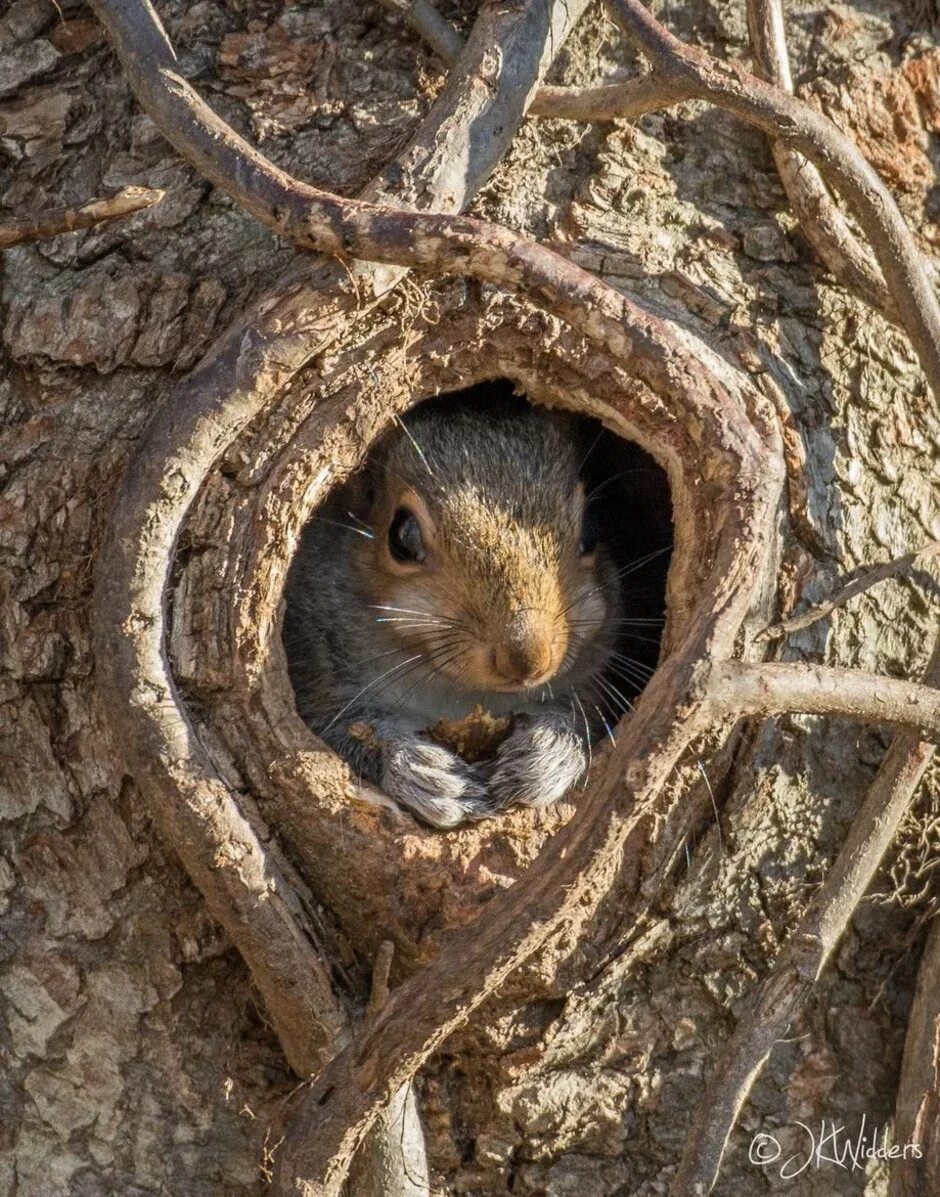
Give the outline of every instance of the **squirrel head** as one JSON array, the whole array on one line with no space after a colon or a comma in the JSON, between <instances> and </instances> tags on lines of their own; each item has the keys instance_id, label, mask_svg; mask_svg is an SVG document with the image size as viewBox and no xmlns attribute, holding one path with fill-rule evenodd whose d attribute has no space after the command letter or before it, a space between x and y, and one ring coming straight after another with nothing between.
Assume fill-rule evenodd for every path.
<instances>
[{"instance_id":1,"label":"squirrel head","mask_svg":"<svg viewBox=\"0 0 940 1197\"><path fill-rule=\"evenodd\" d=\"M378 447L361 479L363 517L372 530L372 539L357 546L359 589L388 631L391 645L432 662L436 672L460 689L505 693L531 691L556 679L574 681L597 668L599 641L615 619L618 592L615 571L598 545L579 472L585 451L574 419L520 402L505 408L481 409L457 401L414 409Z\"/></svg>"}]
</instances>

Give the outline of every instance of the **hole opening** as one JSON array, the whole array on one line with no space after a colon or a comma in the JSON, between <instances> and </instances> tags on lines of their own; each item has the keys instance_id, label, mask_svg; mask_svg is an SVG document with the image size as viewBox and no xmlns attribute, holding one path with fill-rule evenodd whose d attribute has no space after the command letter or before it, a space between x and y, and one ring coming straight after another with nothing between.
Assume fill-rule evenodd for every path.
<instances>
[{"instance_id":1,"label":"hole opening","mask_svg":"<svg viewBox=\"0 0 940 1197\"><path fill-rule=\"evenodd\" d=\"M542 708L565 702L592 742L612 733L657 666L666 612L666 580L672 552L672 508L666 472L646 451L591 417L533 404L504 378L419 401L372 445L360 469L330 492L307 524L288 575L283 638L300 717L369 781L388 782L369 775L376 748L404 726L434 728L440 720L458 721L481 707L496 722L535 717ZM438 776L439 760L430 746L423 759L411 758L412 788L451 787L459 812L471 807L480 767L471 750L463 753L471 772L465 777ZM443 827L459 821L437 810L429 821ZM422 817L419 794L410 807Z\"/></svg>"}]
</instances>

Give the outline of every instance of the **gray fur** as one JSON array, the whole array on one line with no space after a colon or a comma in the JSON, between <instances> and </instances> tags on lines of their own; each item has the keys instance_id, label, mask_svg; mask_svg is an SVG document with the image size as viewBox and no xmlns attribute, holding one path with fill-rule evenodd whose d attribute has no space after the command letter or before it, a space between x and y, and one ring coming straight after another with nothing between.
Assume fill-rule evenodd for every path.
<instances>
[{"instance_id":1,"label":"gray fur","mask_svg":"<svg viewBox=\"0 0 940 1197\"><path fill-rule=\"evenodd\" d=\"M523 722L500 746L487 781L491 803L499 810L518 804L540 807L552 804L561 798L584 777L588 764L588 755L583 730L580 734L569 711L548 709Z\"/></svg>"},{"instance_id":2,"label":"gray fur","mask_svg":"<svg viewBox=\"0 0 940 1197\"><path fill-rule=\"evenodd\" d=\"M376 541L361 534L403 485L420 494L460 570L453 591L469 595L465 625L485 636L487 620L506 626L509 611L523 607L527 589L556 569L550 553L572 556L572 503L583 448L569 418L525 406L501 418L452 401L410 414L407 433L397 428L373 452L365 469L336 491L306 529L288 580L285 643L300 716L363 777L424 821L441 828L497 812L517 803L540 806L556 801L585 774L589 739L596 729L583 712L594 708L584 692L605 666L614 643L620 593L613 567L601 550L591 573L577 574L576 612L596 612L601 625L590 633L570 631L569 647L546 684L510 692L465 685L452 661L449 675L429 659L418 659L398 631L435 617L419 599L383 603L385 580L376 572ZM474 767L429 738L425 730L442 718L460 719L479 705L493 714L521 717L492 762ZM468 496L485 529L489 512L508 532L489 555L481 537L455 517L457 497ZM518 535L520 548L516 555L501 550ZM387 536L387 523L374 528L374 536ZM440 624L441 643L452 634Z\"/></svg>"}]
</instances>

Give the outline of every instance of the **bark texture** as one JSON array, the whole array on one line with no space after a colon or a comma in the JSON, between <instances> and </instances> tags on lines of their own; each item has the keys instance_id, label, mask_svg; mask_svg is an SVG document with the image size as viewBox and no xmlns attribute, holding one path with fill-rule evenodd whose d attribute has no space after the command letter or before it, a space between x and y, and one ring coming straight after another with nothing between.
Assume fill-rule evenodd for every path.
<instances>
[{"instance_id":1,"label":"bark texture","mask_svg":"<svg viewBox=\"0 0 940 1197\"><path fill-rule=\"evenodd\" d=\"M293 252L182 163L132 101L127 83L87 9L18 1L0 21L3 221L140 185L166 192L154 209L4 254L3 277L0 755L0 1192L23 1194L260 1194L274 1168L295 1084L246 970L175 860L166 859L104 727L90 649L88 603L106 518L132 447L179 377L282 271ZM613 890L631 924L602 909L593 940L568 923L432 1059L417 1082L436 1192L554 1197L661 1193L672 1177L709 1067L836 854L887 742L879 731L797 716L733 737L720 753L705 739L675 769L662 810L637 820ZM371 803L352 800L337 820L311 821L304 803L318 765L295 726L277 669L276 627L266 623L283 561L264 545L293 538L315 500L323 438L338 468L354 464L390 391L401 400L505 366L547 402L609 400L628 382L559 322L474 282L409 279L381 310L356 314L369 355L330 343L263 419L247 427L202 491L183 537L173 593L171 650L204 750L256 799L310 890L303 918L327 942L353 1006L385 940L396 942L393 989L495 895L517 883L540 846L578 811L511 815L490 843L472 830L440 838ZM526 124L473 211L543 238L694 335L779 418L792 472L777 596L762 596L763 624L825 598L855 569L918 550L940 535L936 474L940 421L905 335L826 278L794 224L763 135L695 103L603 129L545 120ZM413 133L443 80L439 61L383 7L333 0L287 7L208 0L159 6L185 77L286 172L326 189L357 194ZM772 1130L785 1144L797 1120L884 1123L891 1118L928 890L904 902L886 878L880 903L866 902L788 1038L777 1045L733 1136L716 1192L732 1197L780 1191L780 1177L747 1158L753 1134ZM786 21L798 94L834 113L893 187L927 254L940 235L932 207L940 106L940 52L903 10L878 3L862 12L813 7ZM885 582L776 646L780 659L920 677L936 626L935 557ZM696 3L666 17L675 33L732 58L745 53L744 9ZM557 80L592 84L626 57L619 33L596 19L580 29L558 60ZM884 1168L808 1169L784 1191L823 1197L888 1192ZM232 678L254 677L251 704L228 698ZM674 602L702 581L691 568L670 583ZM934 1006L922 995L916 1024L926 1036ZM920 802L935 805L937 773L929 768ZM922 1102L915 1081L904 1106L909 1123ZM471 6L444 9L466 31ZM925 826L913 820L902 854Z\"/></svg>"}]
</instances>

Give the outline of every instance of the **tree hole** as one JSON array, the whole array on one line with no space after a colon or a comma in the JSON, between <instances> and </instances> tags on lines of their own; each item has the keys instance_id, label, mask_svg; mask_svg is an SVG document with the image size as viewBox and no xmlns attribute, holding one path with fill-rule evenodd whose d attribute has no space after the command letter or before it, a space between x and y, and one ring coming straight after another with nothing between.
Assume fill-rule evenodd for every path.
<instances>
[{"instance_id":1,"label":"tree hole","mask_svg":"<svg viewBox=\"0 0 940 1197\"><path fill-rule=\"evenodd\" d=\"M375 443L359 470L332 491L305 528L287 580L284 642L299 714L363 779L379 786L425 821L444 828L521 803L544 805L561 796L583 773L592 743L615 729L657 666L665 615L666 578L672 546L672 512L666 474L648 453L590 417L534 405L504 378L423 401L409 410Z\"/></svg>"}]
</instances>

